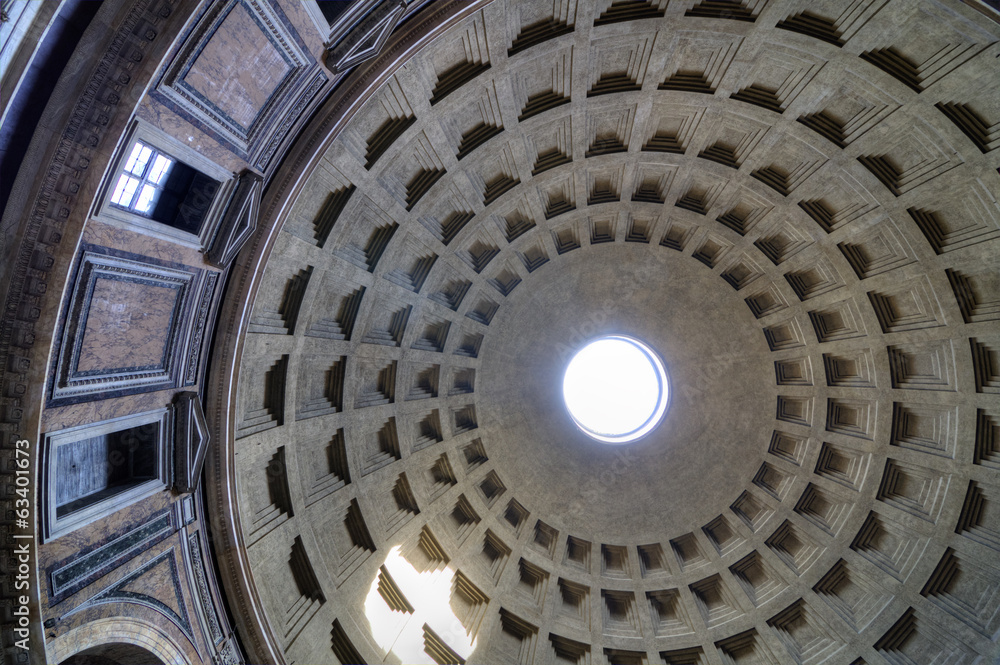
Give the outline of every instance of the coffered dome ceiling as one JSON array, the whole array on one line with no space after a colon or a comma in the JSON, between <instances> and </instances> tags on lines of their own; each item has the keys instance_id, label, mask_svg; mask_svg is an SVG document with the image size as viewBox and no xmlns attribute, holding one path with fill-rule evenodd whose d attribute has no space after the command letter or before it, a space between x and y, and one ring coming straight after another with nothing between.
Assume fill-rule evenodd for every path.
<instances>
[{"instance_id":1,"label":"coffered dome ceiling","mask_svg":"<svg viewBox=\"0 0 1000 665\"><path fill-rule=\"evenodd\" d=\"M235 480L231 537L245 548L241 589L262 608L255 629L291 662L406 661L367 608L374 587L403 627L421 603L383 566L396 550L420 571L451 571L450 604L461 629L420 628L426 657L442 662L598 663L974 663L996 659L1000 612L998 444L1000 376L1000 172L1000 27L958 3L908 2L597 2L477 3L437 39L383 73L384 83L348 115L318 119L303 141L315 157L285 170L288 198L270 203L272 231L241 263L248 278L230 286L228 310L234 336L219 356L237 363L223 386L231 401L228 453L215 472ZM586 341L609 332L635 336L660 353L670 373L672 400L663 425L634 445L607 447L581 434L564 409L560 388L565 364Z\"/></svg>"}]
</instances>

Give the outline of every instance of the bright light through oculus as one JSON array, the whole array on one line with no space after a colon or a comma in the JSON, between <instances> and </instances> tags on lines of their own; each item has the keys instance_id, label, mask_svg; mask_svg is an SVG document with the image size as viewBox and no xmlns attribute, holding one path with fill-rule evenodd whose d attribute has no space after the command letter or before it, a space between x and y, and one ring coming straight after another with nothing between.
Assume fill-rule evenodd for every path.
<instances>
[{"instance_id":1,"label":"bright light through oculus","mask_svg":"<svg viewBox=\"0 0 1000 665\"><path fill-rule=\"evenodd\" d=\"M635 339L623 336L607 336L592 342L579 351L569 363L564 377L563 394L569 412L575 422L586 434L602 442L619 444L637 440L655 428L662 418L668 402L668 387L666 374L662 361L649 347Z\"/></svg>"},{"instance_id":2,"label":"bright light through oculus","mask_svg":"<svg viewBox=\"0 0 1000 665\"><path fill-rule=\"evenodd\" d=\"M419 572L401 553L401 547L397 545L390 550L383 565L373 580L364 602L365 615L370 626L373 639L384 650L393 654L403 663L415 665L435 665L439 660L432 656L428 648L428 639L440 642L458 658L443 662L464 662L470 658L477 645L475 634L486 605L463 614L466 622L456 616L453 598L460 597L453 592L456 571L448 566ZM389 589L394 585L398 591L398 596Z\"/></svg>"}]
</instances>

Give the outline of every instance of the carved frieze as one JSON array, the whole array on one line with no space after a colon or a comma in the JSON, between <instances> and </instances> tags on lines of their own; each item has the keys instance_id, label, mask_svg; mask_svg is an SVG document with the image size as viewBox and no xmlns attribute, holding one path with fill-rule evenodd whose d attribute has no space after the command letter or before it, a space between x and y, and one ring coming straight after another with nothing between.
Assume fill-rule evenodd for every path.
<instances>
[{"instance_id":1,"label":"carved frieze","mask_svg":"<svg viewBox=\"0 0 1000 665\"><path fill-rule=\"evenodd\" d=\"M191 386L198 383L202 357L202 349L206 332L209 326L209 320L215 298L220 273L207 272L202 283L201 293L192 317L191 330L188 340L185 354L184 387Z\"/></svg>"}]
</instances>

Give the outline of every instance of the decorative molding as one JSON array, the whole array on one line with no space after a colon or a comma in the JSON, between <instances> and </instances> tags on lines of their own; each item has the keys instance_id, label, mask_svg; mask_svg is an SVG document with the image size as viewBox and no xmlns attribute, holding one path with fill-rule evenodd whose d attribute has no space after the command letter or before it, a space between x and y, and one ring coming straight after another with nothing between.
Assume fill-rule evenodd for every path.
<instances>
[{"instance_id":1,"label":"decorative molding","mask_svg":"<svg viewBox=\"0 0 1000 665\"><path fill-rule=\"evenodd\" d=\"M180 585L180 577L177 565L174 548L170 547L115 583L104 589L60 617L60 622L79 612L102 604L113 603L134 603L151 609L161 614L180 630L191 642L196 643ZM126 588L161 565L165 565L169 573L172 589L176 597L179 613L159 599L136 591L126 590ZM166 590L163 584L157 584L158 590Z\"/></svg>"},{"instance_id":2,"label":"decorative molding","mask_svg":"<svg viewBox=\"0 0 1000 665\"><path fill-rule=\"evenodd\" d=\"M189 534L185 544L189 553L199 601L198 608L203 615L209 628L208 635L216 646L224 638L213 606L211 602L211 595L207 585L204 566L201 555L200 542L200 531Z\"/></svg>"},{"instance_id":3,"label":"decorative molding","mask_svg":"<svg viewBox=\"0 0 1000 665\"><path fill-rule=\"evenodd\" d=\"M297 132L292 132L292 127L296 125L301 127L306 121L310 115L309 108L317 97L319 92L328 82L327 76L318 65L313 65L306 82L302 85L300 94L295 98L293 103L284 113L282 117L271 125L270 140L263 150L254 156L252 162L253 166L263 171L270 166L272 159L277 152L280 145L294 139Z\"/></svg>"},{"instance_id":4,"label":"decorative molding","mask_svg":"<svg viewBox=\"0 0 1000 665\"><path fill-rule=\"evenodd\" d=\"M202 373L203 346L206 332L209 328L209 318L211 313L214 320L213 304L220 274L208 270L202 283L201 294L199 298L195 316L192 317L192 326L187 345L187 351L185 357L185 368L183 385L186 387L194 385L199 382L199 377Z\"/></svg>"},{"instance_id":5,"label":"decorative molding","mask_svg":"<svg viewBox=\"0 0 1000 665\"><path fill-rule=\"evenodd\" d=\"M49 406L174 387L179 383L184 356L179 352L190 304L192 286L200 275L201 270L95 246L84 245L68 304L52 382ZM136 346L159 342L159 348L151 349L146 363L119 367L100 367L99 347L88 347L89 327L93 325L118 330L116 343ZM151 298L154 294L159 296L161 311L155 313L165 319L159 329L147 322ZM133 325L128 315L129 305L144 306L144 317ZM101 336L100 348L106 347L109 338L96 329L93 334ZM134 301L110 302L116 296L133 297ZM138 339L144 334L148 336L163 335L160 339ZM118 295L112 290L121 288L127 291Z\"/></svg>"},{"instance_id":6,"label":"decorative molding","mask_svg":"<svg viewBox=\"0 0 1000 665\"><path fill-rule=\"evenodd\" d=\"M239 176L235 189L216 232L206 253L207 260L216 267L225 268L232 262L242 247L257 229L263 180L259 175L249 170L244 170Z\"/></svg>"},{"instance_id":7,"label":"decorative molding","mask_svg":"<svg viewBox=\"0 0 1000 665\"><path fill-rule=\"evenodd\" d=\"M144 523L87 552L83 552L50 568L48 572L49 591L54 600L60 600L78 591L104 574L165 538L176 530L173 510L166 509L147 518Z\"/></svg>"},{"instance_id":8,"label":"decorative molding","mask_svg":"<svg viewBox=\"0 0 1000 665\"><path fill-rule=\"evenodd\" d=\"M194 606L202 627L203 633L211 645L212 653L212 662L222 665L242 665L244 661L227 626L220 620L220 616L213 601L214 595L209 586L208 577L212 573L207 573L202 551L201 531L192 532L183 540L185 560L189 569L188 574L193 592L197 599Z\"/></svg>"},{"instance_id":9,"label":"decorative molding","mask_svg":"<svg viewBox=\"0 0 1000 665\"><path fill-rule=\"evenodd\" d=\"M378 55L401 18L406 8L406 0L376 0L375 5L361 6L357 13L367 12L361 19L352 25L348 22L355 17L346 17L345 25L351 25L345 32L331 36L325 58L325 65L335 74L341 73ZM353 8L347 11L355 13Z\"/></svg>"},{"instance_id":10,"label":"decorative molding","mask_svg":"<svg viewBox=\"0 0 1000 665\"><path fill-rule=\"evenodd\" d=\"M201 472L208 446L211 440L198 393L194 392L183 392L176 395L173 406L174 428L173 489L179 492L191 492L196 490L200 482Z\"/></svg>"},{"instance_id":11,"label":"decorative molding","mask_svg":"<svg viewBox=\"0 0 1000 665\"><path fill-rule=\"evenodd\" d=\"M257 168L266 168L290 129L318 92L329 80L294 30L274 6L263 0L226 0L211 5L209 10L200 20L165 75L158 83L155 93L170 108L227 143ZM203 54L233 48L228 44L216 45L210 51L209 46L218 33L222 41L234 36L219 31L230 17L234 18L234 28L239 26L238 10L245 12L252 25L262 33L278 60L272 69L284 67L251 118L236 118L224 108L225 100L211 99L188 78L198 78L197 61Z\"/></svg>"}]
</instances>

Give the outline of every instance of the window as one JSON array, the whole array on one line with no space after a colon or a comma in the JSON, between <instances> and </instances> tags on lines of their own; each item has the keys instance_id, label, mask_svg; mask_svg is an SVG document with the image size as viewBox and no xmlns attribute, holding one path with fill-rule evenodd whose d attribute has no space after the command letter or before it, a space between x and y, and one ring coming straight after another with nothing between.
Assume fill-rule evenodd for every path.
<instances>
[{"instance_id":1,"label":"window","mask_svg":"<svg viewBox=\"0 0 1000 665\"><path fill-rule=\"evenodd\" d=\"M219 183L142 141L136 141L118 179L111 196L111 203L116 207L127 210L189 233L198 234L218 187Z\"/></svg>"},{"instance_id":2,"label":"window","mask_svg":"<svg viewBox=\"0 0 1000 665\"><path fill-rule=\"evenodd\" d=\"M168 409L159 410L73 428L45 435L46 539L55 538L108 515L123 507L164 489L169 479L169 458L167 447L169 430Z\"/></svg>"},{"instance_id":3,"label":"window","mask_svg":"<svg viewBox=\"0 0 1000 665\"><path fill-rule=\"evenodd\" d=\"M324 18L328 24L333 25L337 20L348 8L351 3L346 0L316 0L318 6Z\"/></svg>"},{"instance_id":4,"label":"window","mask_svg":"<svg viewBox=\"0 0 1000 665\"><path fill-rule=\"evenodd\" d=\"M104 222L201 249L205 251L216 233L225 205L235 186L234 174L209 161L193 147L182 143L140 120L136 120L120 146L117 159L113 163L95 205L94 214Z\"/></svg>"},{"instance_id":5,"label":"window","mask_svg":"<svg viewBox=\"0 0 1000 665\"><path fill-rule=\"evenodd\" d=\"M334 28L342 21L347 10L355 4L352 0L308 0L301 4L309 13L321 36L328 42ZM358 13L352 10L352 14Z\"/></svg>"}]
</instances>

